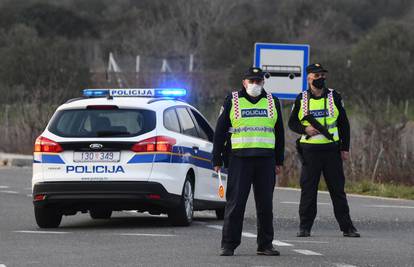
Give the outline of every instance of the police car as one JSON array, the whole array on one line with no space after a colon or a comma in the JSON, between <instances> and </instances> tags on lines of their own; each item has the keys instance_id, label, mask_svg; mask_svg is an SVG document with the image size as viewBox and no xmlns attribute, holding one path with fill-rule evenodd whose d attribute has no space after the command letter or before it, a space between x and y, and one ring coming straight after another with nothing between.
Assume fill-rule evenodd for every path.
<instances>
[{"instance_id":1,"label":"police car","mask_svg":"<svg viewBox=\"0 0 414 267\"><path fill-rule=\"evenodd\" d=\"M222 219L224 215L225 198L218 194L219 180L211 165L213 130L207 121L195 108L178 98L186 95L185 89L169 88L160 89L85 89L83 97L70 100L58 107L44 131L35 141L32 186L35 219L40 228L51 228L59 226L63 215L74 215L78 212L89 213L93 219L110 218L113 211L132 210L154 214L167 214L173 225L187 226L191 224L194 210L215 210L218 218ZM226 175L222 174L222 180L226 183Z\"/></svg>"}]
</instances>

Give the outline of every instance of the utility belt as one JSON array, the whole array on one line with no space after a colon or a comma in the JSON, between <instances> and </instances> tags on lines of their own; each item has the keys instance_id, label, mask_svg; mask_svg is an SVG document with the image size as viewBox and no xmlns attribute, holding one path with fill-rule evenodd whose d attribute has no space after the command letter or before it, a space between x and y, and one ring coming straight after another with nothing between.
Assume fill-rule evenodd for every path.
<instances>
[{"instance_id":1,"label":"utility belt","mask_svg":"<svg viewBox=\"0 0 414 267\"><path fill-rule=\"evenodd\" d=\"M296 149L300 160L303 165L304 163L304 151L316 152L331 151L339 151L340 147L340 142L338 141L330 143L322 144L314 144L302 143L300 142L301 138L298 138L295 143L296 145Z\"/></svg>"}]
</instances>

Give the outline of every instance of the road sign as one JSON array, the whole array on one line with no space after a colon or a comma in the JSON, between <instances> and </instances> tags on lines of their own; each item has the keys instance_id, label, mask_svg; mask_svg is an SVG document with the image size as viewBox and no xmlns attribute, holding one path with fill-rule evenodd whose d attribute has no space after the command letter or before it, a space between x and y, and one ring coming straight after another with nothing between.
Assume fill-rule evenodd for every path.
<instances>
[{"instance_id":1,"label":"road sign","mask_svg":"<svg viewBox=\"0 0 414 267\"><path fill-rule=\"evenodd\" d=\"M294 100L300 92L307 90L307 82L306 71L305 69L309 62L310 45L286 44L262 43L256 43L254 50L254 66L262 68L264 72L268 72L269 76L265 80L265 89L281 99L287 99Z\"/></svg>"}]
</instances>

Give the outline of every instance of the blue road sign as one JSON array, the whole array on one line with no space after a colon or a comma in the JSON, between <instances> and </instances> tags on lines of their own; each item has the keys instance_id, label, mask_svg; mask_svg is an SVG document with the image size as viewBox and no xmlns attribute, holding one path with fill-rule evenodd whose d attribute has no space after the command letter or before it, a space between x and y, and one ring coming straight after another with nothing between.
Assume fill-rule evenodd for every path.
<instances>
[{"instance_id":1,"label":"blue road sign","mask_svg":"<svg viewBox=\"0 0 414 267\"><path fill-rule=\"evenodd\" d=\"M307 78L306 67L309 63L310 45L290 44L260 43L256 43L254 49L254 66L262 68L264 71L269 73L268 78L266 78L264 88L281 99L294 100L300 92L307 90Z\"/></svg>"}]
</instances>

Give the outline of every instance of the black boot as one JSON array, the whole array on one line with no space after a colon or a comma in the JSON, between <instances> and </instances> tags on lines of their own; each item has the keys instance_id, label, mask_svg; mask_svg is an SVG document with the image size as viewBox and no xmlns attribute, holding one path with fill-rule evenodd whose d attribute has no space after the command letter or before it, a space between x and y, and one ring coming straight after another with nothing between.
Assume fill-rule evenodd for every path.
<instances>
[{"instance_id":1,"label":"black boot","mask_svg":"<svg viewBox=\"0 0 414 267\"><path fill-rule=\"evenodd\" d=\"M257 255L275 256L279 256L280 254L280 252L274 249L273 246L265 249L258 248L257 251Z\"/></svg>"},{"instance_id":2,"label":"black boot","mask_svg":"<svg viewBox=\"0 0 414 267\"><path fill-rule=\"evenodd\" d=\"M221 248L220 255L221 256L233 256L234 254L234 250L229 248Z\"/></svg>"},{"instance_id":3,"label":"black boot","mask_svg":"<svg viewBox=\"0 0 414 267\"><path fill-rule=\"evenodd\" d=\"M343 236L348 237L353 237L357 238L360 237L360 234L358 233L356 228L354 227L349 228L347 231L343 231Z\"/></svg>"},{"instance_id":4,"label":"black boot","mask_svg":"<svg viewBox=\"0 0 414 267\"><path fill-rule=\"evenodd\" d=\"M310 237L310 230L304 229L300 229L298 233L297 232L297 237Z\"/></svg>"}]
</instances>

